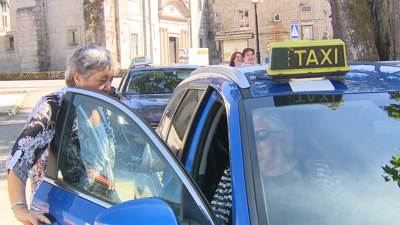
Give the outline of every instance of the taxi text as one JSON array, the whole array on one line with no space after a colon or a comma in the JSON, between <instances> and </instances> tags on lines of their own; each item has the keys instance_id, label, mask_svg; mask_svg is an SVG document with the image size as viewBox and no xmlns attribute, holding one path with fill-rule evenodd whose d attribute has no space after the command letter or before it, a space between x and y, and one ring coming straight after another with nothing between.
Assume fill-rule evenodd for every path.
<instances>
[{"instance_id":1,"label":"taxi text","mask_svg":"<svg viewBox=\"0 0 400 225\"><path fill-rule=\"evenodd\" d=\"M275 106L281 106L294 105L303 104L324 103L331 103L343 101L342 100L343 95L339 94L298 94L296 95L278 96L274 96Z\"/></svg>"},{"instance_id":2,"label":"taxi text","mask_svg":"<svg viewBox=\"0 0 400 225\"><path fill-rule=\"evenodd\" d=\"M337 45L335 46L319 46L299 47L295 47L289 48L289 69L313 68L330 67L341 67L345 66L343 45Z\"/></svg>"}]
</instances>

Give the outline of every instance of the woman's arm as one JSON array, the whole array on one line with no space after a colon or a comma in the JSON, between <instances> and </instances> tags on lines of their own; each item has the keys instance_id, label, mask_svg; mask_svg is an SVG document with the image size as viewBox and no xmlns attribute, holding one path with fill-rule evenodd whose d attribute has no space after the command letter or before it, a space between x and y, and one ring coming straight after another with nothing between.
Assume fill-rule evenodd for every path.
<instances>
[{"instance_id":1,"label":"woman's arm","mask_svg":"<svg viewBox=\"0 0 400 225\"><path fill-rule=\"evenodd\" d=\"M15 175L12 169L8 172L8 190L10 202L12 206L12 210L16 219L24 224L29 225L34 224L38 224L38 220L47 224L52 222L47 218L40 212L36 211L31 211L27 208L25 192L25 183Z\"/></svg>"},{"instance_id":2,"label":"woman's arm","mask_svg":"<svg viewBox=\"0 0 400 225\"><path fill-rule=\"evenodd\" d=\"M37 225L39 220L43 222L50 223L50 222L47 218L43 216L41 212L29 211L26 201L25 190L28 173L31 167L35 165L51 141L52 140L55 128L55 124L60 107L63 95L55 93L54 94L42 97L29 116L27 121L20 135L17 139L9 156L6 162L9 198L15 218L25 224L32 224Z\"/></svg>"},{"instance_id":3,"label":"woman's arm","mask_svg":"<svg viewBox=\"0 0 400 225\"><path fill-rule=\"evenodd\" d=\"M231 174L231 170L229 166L228 168L226 168L221 178L216 191L215 191L211 204L213 210L221 224L228 224L231 210L232 208L232 193Z\"/></svg>"}]
</instances>

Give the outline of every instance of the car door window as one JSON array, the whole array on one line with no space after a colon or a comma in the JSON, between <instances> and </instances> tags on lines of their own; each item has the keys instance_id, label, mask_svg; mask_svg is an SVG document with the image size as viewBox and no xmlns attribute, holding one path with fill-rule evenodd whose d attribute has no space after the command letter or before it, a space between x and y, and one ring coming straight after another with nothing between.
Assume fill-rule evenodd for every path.
<instances>
[{"instance_id":1,"label":"car door window","mask_svg":"<svg viewBox=\"0 0 400 225\"><path fill-rule=\"evenodd\" d=\"M192 121L197 110L199 104L205 92L204 90L188 90L187 93L175 113L172 121L168 137L167 142L170 146L174 146L178 149L183 149L183 140L186 133ZM178 158L181 158L183 152L179 152Z\"/></svg>"},{"instance_id":2,"label":"car door window","mask_svg":"<svg viewBox=\"0 0 400 225\"><path fill-rule=\"evenodd\" d=\"M58 179L101 200L114 204L134 199L152 197L158 197L167 202L179 217L180 213L181 191L182 185L181 181L158 149L143 130L125 113L114 106L101 100L82 95L76 94L72 102L66 119L58 165Z\"/></svg>"},{"instance_id":3,"label":"car door window","mask_svg":"<svg viewBox=\"0 0 400 225\"><path fill-rule=\"evenodd\" d=\"M192 172L192 176L208 201L211 202L216 189L224 170L230 166L229 153L228 123L227 114L224 102L220 94L215 90L209 90L209 94L204 98L207 99L206 103L199 116L199 122L194 122L195 126L190 129L194 129L194 135L187 139L193 138L190 142L193 144L188 148L192 149L195 148L197 154L189 154L188 161L193 161L193 165L192 168L185 167Z\"/></svg>"},{"instance_id":4,"label":"car door window","mask_svg":"<svg viewBox=\"0 0 400 225\"><path fill-rule=\"evenodd\" d=\"M186 91L184 90L182 91L181 91L172 98L169 104L169 106L166 110L165 115L160 122L160 123L157 129L160 129L159 132L158 132L161 137L165 140L169 130L168 127L177 108L182 99L182 98Z\"/></svg>"}]
</instances>

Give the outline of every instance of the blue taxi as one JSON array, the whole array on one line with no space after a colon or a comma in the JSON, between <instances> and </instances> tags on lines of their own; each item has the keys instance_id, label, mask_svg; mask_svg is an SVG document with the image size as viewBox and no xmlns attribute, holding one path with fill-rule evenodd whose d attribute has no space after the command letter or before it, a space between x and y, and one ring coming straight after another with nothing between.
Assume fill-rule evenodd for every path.
<instances>
[{"instance_id":1,"label":"blue taxi","mask_svg":"<svg viewBox=\"0 0 400 225\"><path fill-rule=\"evenodd\" d=\"M147 56L142 57L136 57L132 59L130 68L124 74L116 91L119 99L137 112L155 128L159 122L173 90L181 81L189 76L191 72L200 67L196 65L180 64L157 65L152 64Z\"/></svg>"},{"instance_id":2,"label":"blue taxi","mask_svg":"<svg viewBox=\"0 0 400 225\"><path fill-rule=\"evenodd\" d=\"M301 225L332 224L398 224L400 203L399 184L391 181L397 179L395 158L400 154L400 66L394 63L390 66L377 63L347 65L344 43L339 40L271 43L271 66L251 66L236 68L225 66L206 66L194 71L175 88L158 127L155 132L143 118L125 104L99 93L69 87L59 118L60 127L50 148L47 175L33 198L32 208L48 212L55 224L221 224L294 224ZM111 126L115 135L115 144L120 147L114 152L105 151L103 141L92 127L82 130L90 136L91 152L82 144L80 158L83 170L78 172L86 179L79 179L65 170L69 160L66 142L73 118L83 119L88 118L81 109L84 102L100 106L109 112ZM144 163L143 170L132 170L132 162L139 157ZM212 210L217 205L222 206L225 211Z\"/></svg>"}]
</instances>

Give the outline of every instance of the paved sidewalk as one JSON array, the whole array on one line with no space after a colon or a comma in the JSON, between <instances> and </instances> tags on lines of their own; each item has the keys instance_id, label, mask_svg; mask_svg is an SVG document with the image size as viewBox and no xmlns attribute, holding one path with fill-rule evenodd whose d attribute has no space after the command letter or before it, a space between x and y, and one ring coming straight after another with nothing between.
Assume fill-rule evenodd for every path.
<instances>
[{"instance_id":1,"label":"paved sidewalk","mask_svg":"<svg viewBox=\"0 0 400 225\"><path fill-rule=\"evenodd\" d=\"M46 94L50 93L53 91L59 90L63 87L65 87L65 80L25 80L21 81L19 80L17 81L0 81L0 116L12 116L17 114L23 103L26 96L30 91L34 91L50 89L48 93L43 93ZM112 86L118 87L119 84L122 78L119 77L114 79Z\"/></svg>"},{"instance_id":2,"label":"paved sidewalk","mask_svg":"<svg viewBox=\"0 0 400 225\"><path fill-rule=\"evenodd\" d=\"M60 89L65 85L65 80L12 80L10 81L0 81L0 116L12 116L17 114L23 103L26 96L29 92L42 90L49 89L53 87Z\"/></svg>"},{"instance_id":3,"label":"paved sidewalk","mask_svg":"<svg viewBox=\"0 0 400 225\"><path fill-rule=\"evenodd\" d=\"M21 107L22 104L27 94L31 89L0 89L0 116L9 116L16 115L16 114Z\"/></svg>"}]
</instances>

